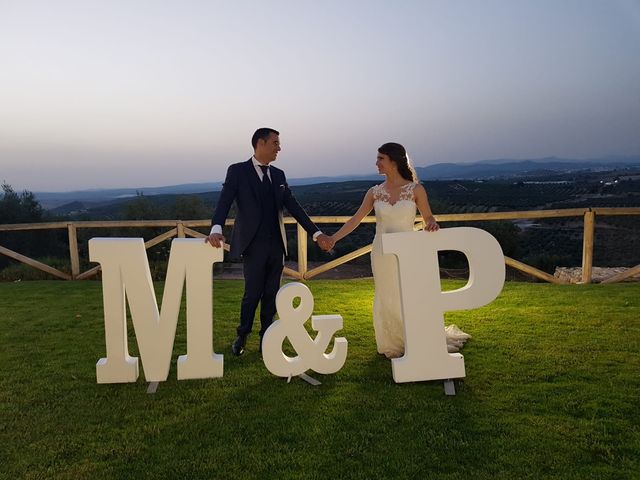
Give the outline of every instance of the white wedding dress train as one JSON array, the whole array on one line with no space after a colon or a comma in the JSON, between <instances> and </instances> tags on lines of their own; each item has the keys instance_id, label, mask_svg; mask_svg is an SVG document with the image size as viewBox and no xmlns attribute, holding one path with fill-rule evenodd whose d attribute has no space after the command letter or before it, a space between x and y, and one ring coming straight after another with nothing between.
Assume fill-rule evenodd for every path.
<instances>
[{"instance_id":1,"label":"white wedding dress train","mask_svg":"<svg viewBox=\"0 0 640 480\"><path fill-rule=\"evenodd\" d=\"M413 231L416 213L413 190L417 184L411 183L403 186L398 200L392 205L389 194L382 185L373 186L374 207L376 219L376 234L372 245L371 262L375 285L375 293L373 311L373 320L378 353L383 354L389 358L396 358L404 355L404 328L402 320L397 261L394 255L382 255L381 235L387 233ZM445 328L448 352L457 352L471 336L452 325Z\"/></svg>"}]
</instances>

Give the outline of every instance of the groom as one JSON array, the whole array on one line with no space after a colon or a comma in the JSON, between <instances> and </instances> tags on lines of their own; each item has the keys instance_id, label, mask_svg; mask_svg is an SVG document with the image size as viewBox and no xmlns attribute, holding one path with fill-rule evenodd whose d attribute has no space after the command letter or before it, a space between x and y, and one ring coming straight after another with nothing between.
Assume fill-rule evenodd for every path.
<instances>
[{"instance_id":1,"label":"groom","mask_svg":"<svg viewBox=\"0 0 640 480\"><path fill-rule=\"evenodd\" d=\"M296 200L287 184L284 171L270 165L275 160L280 149L279 132L270 128L260 128L254 133L251 141L254 151L253 157L247 161L234 164L229 167L212 221L212 229L205 241L220 249L225 241L221 231L234 200L237 210L232 235L230 250L231 258L236 259L242 257L245 288L240 310L240 324L237 329L237 337L232 345L232 353L239 357L244 351L247 337L251 331L257 306L260 302L260 349L263 335L272 322L276 311L275 298L279 288L287 247L283 216L283 206L325 251L333 247L331 240L319 230Z\"/></svg>"}]
</instances>

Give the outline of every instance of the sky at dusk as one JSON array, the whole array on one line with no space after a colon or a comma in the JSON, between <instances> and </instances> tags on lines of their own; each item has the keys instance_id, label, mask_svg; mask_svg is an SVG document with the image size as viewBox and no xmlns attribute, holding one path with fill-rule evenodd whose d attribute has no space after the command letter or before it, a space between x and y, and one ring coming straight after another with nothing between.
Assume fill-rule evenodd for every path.
<instances>
[{"instance_id":1,"label":"sky at dusk","mask_svg":"<svg viewBox=\"0 0 640 480\"><path fill-rule=\"evenodd\" d=\"M640 0L332 1L279 0L265 1L0 0L0 178L18 190L57 191L109 187L142 187L223 180L228 164L248 159L252 155L250 136L257 127L268 126L281 131L282 150L276 163L290 178L375 172L376 147L391 140L405 144L416 166L500 158L537 158L549 156L580 158L640 154Z\"/></svg>"}]
</instances>

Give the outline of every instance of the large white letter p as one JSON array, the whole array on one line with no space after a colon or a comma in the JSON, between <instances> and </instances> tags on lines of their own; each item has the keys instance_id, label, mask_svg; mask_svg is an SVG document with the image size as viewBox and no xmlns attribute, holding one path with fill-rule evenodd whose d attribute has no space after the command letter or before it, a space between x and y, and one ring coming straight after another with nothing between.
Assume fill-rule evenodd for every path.
<instances>
[{"instance_id":1,"label":"large white letter p","mask_svg":"<svg viewBox=\"0 0 640 480\"><path fill-rule=\"evenodd\" d=\"M477 308L493 301L501 291L505 277L504 257L500 245L492 235L481 229L466 227L441 229L435 233L417 232L408 232L385 234L382 238L383 254L395 254L398 260L400 288L405 335L405 355L392 361L393 378L396 383L406 382L460 378L465 376L464 359L460 353L448 354L444 329L444 312L449 311ZM469 262L469 281L464 287L451 291L441 292L438 251L453 250L464 253Z\"/></svg>"}]
</instances>

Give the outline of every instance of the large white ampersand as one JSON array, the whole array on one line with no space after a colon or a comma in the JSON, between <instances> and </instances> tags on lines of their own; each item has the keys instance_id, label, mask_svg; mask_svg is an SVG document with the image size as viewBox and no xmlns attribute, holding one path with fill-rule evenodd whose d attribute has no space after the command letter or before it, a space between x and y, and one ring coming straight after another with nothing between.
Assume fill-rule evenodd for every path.
<instances>
[{"instance_id":1,"label":"large white ampersand","mask_svg":"<svg viewBox=\"0 0 640 480\"><path fill-rule=\"evenodd\" d=\"M343 328L343 318L339 315L312 315L314 304L313 296L309 289L301 283L294 282L285 285L279 291L276 298L276 306L279 317L268 329L264 334L262 342L263 360L268 370L275 375L282 377L297 376L310 369L322 374L334 373L341 369L345 362L347 355L347 339L342 337L335 338L334 347L330 354L325 353L334 333ZM282 350L282 344L287 336L297 353L297 357L288 357ZM311 315L312 328L319 333L313 340L303 326ZM294 307L293 303L296 298L301 298L298 307Z\"/></svg>"}]
</instances>

